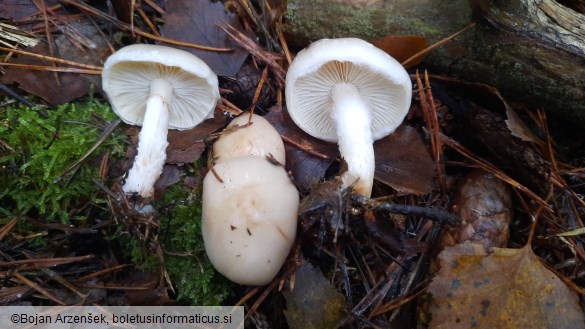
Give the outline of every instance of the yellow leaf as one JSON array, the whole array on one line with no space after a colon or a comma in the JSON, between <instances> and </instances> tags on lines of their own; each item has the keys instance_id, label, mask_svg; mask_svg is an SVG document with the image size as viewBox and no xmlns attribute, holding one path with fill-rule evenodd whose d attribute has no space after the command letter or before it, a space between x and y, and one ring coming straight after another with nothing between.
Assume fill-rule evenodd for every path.
<instances>
[{"instance_id":1,"label":"yellow leaf","mask_svg":"<svg viewBox=\"0 0 585 329\"><path fill-rule=\"evenodd\" d=\"M518 249L492 248L492 253L487 254L482 246L470 243L464 243L445 249L439 256L441 269L430 285L428 290L433 294L432 317L430 328L502 328L525 328L536 329L540 328L569 329L585 328L585 318L578 302L578 296L571 290L553 273L546 268L528 246Z\"/></svg>"}]
</instances>

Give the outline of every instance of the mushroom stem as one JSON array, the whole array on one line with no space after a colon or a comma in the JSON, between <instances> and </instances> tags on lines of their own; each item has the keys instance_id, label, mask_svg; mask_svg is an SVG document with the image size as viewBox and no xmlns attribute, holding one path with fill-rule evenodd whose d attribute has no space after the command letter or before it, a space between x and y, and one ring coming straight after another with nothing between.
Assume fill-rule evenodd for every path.
<instances>
[{"instance_id":1,"label":"mushroom stem","mask_svg":"<svg viewBox=\"0 0 585 329\"><path fill-rule=\"evenodd\" d=\"M128 174L123 190L127 193L136 192L144 198L152 197L154 192L154 184L161 174L166 158L167 139L168 127L170 115L168 110L168 106L172 95L172 88L170 84L164 80L160 79L156 79L151 84L150 94L146 104L146 110L139 137L137 153L132 167Z\"/></svg>"},{"instance_id":2,"label":"mushroom stem","mask_svg":"<svg viewBox=\"0 0 585 329\"><path fill-rule=\"evenodd\" d=\"M357 88L353 85L345 83L338 83L332 89L331 93L333 105L331 115L336 123L338 142L340 153L347 165L347 170L341 176L344 187L352 185L354 192L367 197L371 196L375 167L373 143L371 128L371 116L367 105L362 99Z\"/></svg>"}]
</instances>

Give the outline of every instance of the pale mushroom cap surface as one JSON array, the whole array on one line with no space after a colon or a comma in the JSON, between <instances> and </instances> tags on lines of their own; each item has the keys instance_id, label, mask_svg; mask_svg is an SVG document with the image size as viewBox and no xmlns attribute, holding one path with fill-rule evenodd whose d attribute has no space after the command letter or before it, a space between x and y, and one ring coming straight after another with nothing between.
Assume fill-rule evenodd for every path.
<instances>
[{"instance_id":1,"label":"pale mushroom cap surface","mask_svg":"<svg viewBox=\"0 0 585 329\"><path fill-rule=\"evenodd\" d=\"M151 91L151 82L157 79L164 79L171 85L173 95L170 100L166 100L170 114L169 129L190 129L197 125L212 114L219 97L218 82L217 77L205 63L194 55L182 50L163 46L143 44L136 44L122 48L110 56L105 62L102 77L103 88L107 95L114 111L124 122L134 125L141 125L146 109L146 103Z\"/></svg>"},{"instance_id":2,"label":"pale mushroom cap surface","mask_svg":"<svg viewBox=\"0 0 585 329\"><path fill-rule=\"evenodd\" d=\"M412 88L409 76L400 63L382 50L363 40L354 38L342 38L338 39L323 39L315 42L297 54L287 73L286 82L286 98L287 108L292 119L299 127L312 136L331 142L337 142L336 125L332 120L330 113L332 107L331 90L338 83L353 84L358 90L362 99L366 104L372 118L371 127L373 140L377 140L393 132L402 122L410 107Z\"/></svg>"},{"instance_id":3,"label":"pale mushroom cap surface","mask_svg":"<svg viewBox=\"0 0 585 329\"><path fill-rule=\"evenodd\" d=\"M262 285L271 281L279 271L289 253L295 238L297 225L297 211L299 203L299 195L283 167L271 163L262 157L252 156L245 156L216 164L213 168L215 174L210 172L205 176L203 190L202 229L206 253L217 271L236 283L247 285Z\"/></svg>"},{"instance_id":4,"label":"pale mushroom cap surface","mask_svg":"<svg viewBox=\"0 0 585 329\"><path fill-rule=\"evenodd\" d=\"M263 117L255 114L253 115L251 120L252 124L248 125L250 118L249 114L245 113L231 121L227 128L213 146L213 155L215 164L221 162L234 158L250 155L265 157L272 157L282 164L285 164L285 151L284 144L281 137L274 127Z\"/></svg>"}]
</instances>

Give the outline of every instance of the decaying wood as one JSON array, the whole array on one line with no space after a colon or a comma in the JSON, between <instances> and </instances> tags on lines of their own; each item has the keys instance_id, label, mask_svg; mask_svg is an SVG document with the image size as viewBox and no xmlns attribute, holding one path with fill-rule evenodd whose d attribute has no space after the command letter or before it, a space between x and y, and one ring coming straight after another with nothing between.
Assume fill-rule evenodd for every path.
<instances>
[{"instance_id":1,"label":"decaying wood","mask_svg":"<svg viewBox=\"0 0 585 329\"><path fill-rule=\"evenodd\" d=\"M501 90L506 96L525 101L532 106L545 109L555 116L585 127L585 15L551 0L513 0L507 1L485 0L363 0L289 0L287 13L283 28L288 35L289 44L299 47L304 46L311 41L326 37L346 37L350 36L373 40L389 35L417 34L425 36L432 43L452 34L473 22L477 22L476 27L443 46L433 50L423 63L434 73L443 73L470 81L477 81L492 85Z\"/></svg>"}]
</instances>

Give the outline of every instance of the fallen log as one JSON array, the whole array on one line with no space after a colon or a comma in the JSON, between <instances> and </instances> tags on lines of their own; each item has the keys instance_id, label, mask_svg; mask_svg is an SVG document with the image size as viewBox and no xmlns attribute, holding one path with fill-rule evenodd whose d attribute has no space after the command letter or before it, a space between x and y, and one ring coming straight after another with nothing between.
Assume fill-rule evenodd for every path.
<instances>
[{"instance_id":1,"label":"fallen log","mask_svg":"<svg viewBox=\"0 0 585 329\"><path fill-rule=\"evenodd\" d=\"M487 0L289 0L283 28L293 47L302 47L315 40L327 37L359 37L370 41L389 35L424 35L431 44L450 35L474 22L476 26L444 45L435 49L425 59L422 66L435 73L442 73L469 81L476 81L494 86L508 97L545 110L555 117L585 128L585 15L552 0L511 0L507 1Z\"/></svg>"}]
</instances>

